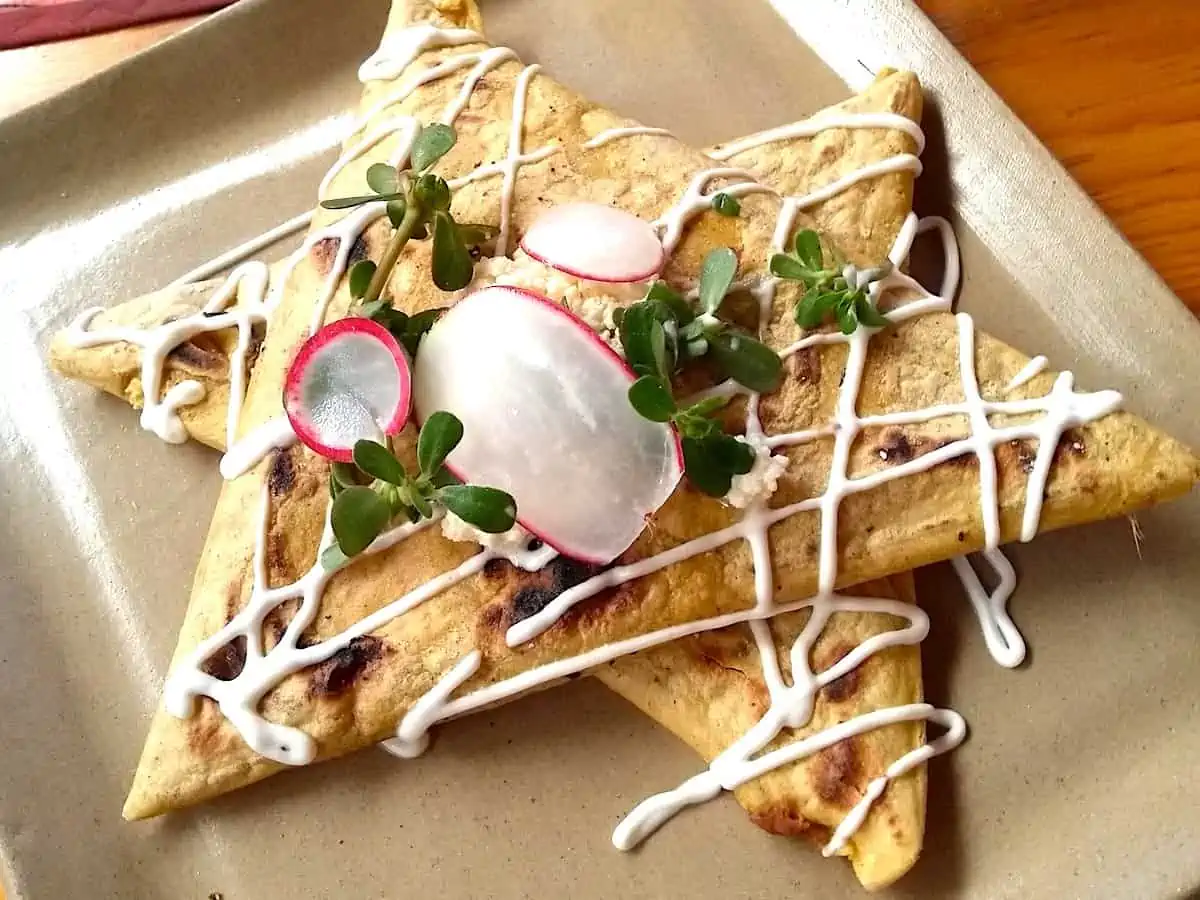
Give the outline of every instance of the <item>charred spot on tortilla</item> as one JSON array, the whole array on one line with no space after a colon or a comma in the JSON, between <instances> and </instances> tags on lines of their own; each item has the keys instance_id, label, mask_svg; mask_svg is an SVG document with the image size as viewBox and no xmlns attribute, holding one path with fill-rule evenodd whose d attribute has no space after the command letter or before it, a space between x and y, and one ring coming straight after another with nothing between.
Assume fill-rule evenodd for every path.
<instances>
[{"instance_id":1,"label":"charred spot on tortilla","mask_svg":"<svg viewBox=\"0 0 1200 900\"><path fill-rule=\"evenodd\" d=\"M811 385L819 385L821 378L821 357L817 347L810 346L801 349L788 356L785 362L786 367L791 377L802 384Z\"/></svg>"},{"instance_id":2,"label":"charred spot on tortilla","mask_svg":"<svg viewBox=\"0 0 1200 900\"><path fill-rule=\"evenodd\" d=\"M1037 452L1033 443L1024 439L1014 439L996 446L999 465L1002 470L1016 468L1028 475L1033 472Z\"/></svg>"},{"instance_id":3,"label":"charred spot on tortilla","mask_svg":"<svg viewBox=\"0 0 1200 900\"><path fill-rule=\"evenodd\" d=\"M262 628L262 639L264 648L268 651L278 645L291 621L300 608L300 599L289 599L270 610L264 618ZM302 642L298 641L298 645Z\"/></svg>"},{"instance_id":4,"label":"charred spot on tortilla","mask_svg":"<svg viewBox=\"0 0 1200 900\"><path fill-rule=\"evenodd\" d=\"M539 613L563 592L577 585L603 570L603 567L585 563L563 556L557 556L531 582L519 588L513 593L510 605L510 625L518 623Z\"/></svg>"},{"instance_id":5,"label":"charred spot on tortilla","mask_svg":"<svg viewBox=\"0 0 1200 900\"><path fill-rule=\"evenodd\" d=\"M335 261L340 243L339 239L335 237L326 237L314 242L309 250L309 254L313 264L319 274L325 276L329 274Z\"/></svg>"},{"instance_id":6,"label":"charred spot on tortilla","mask_svg":"<svg viewBox=\"0 0 1200 900\"><path fill-rule=\"evenodd\" d=\"M296 477L295 467L290 449L278 450L274 452L268 476L268 488L271 495L278 497L290 492L294 486Z\"/></svg>"},{"instance_id":7,"label":"charred spot on tortilla","mask_svg":"<svg viewBox=\"0 0 1200 900\"><path fill-rule=\"evenodd\" d=\"M891 465L897 465L911 461L919 454L908 437L901 429L890 429L884 433L876 450L876 454L882 461Z\"/></svg>"},{"instance_id":8,"label":"charred spot on tortilla","mask_svg":"<svg viewBox=\"0 0 1200 900\"><path fill-rule=\"evenodd\" d=\"M862 765L855 738L851 737L842 740L821 751L813 757L813 783L818 796L827 803L843 808L850 808L861 798L860 783L862 779Z\"/></svg>"},{"instance_id":9,"label":"charred spot on tortilla","mask_svg":"<svg viewBox=\"0 0 1200 900\"><path fill-rule=\"evenodd\" d=\"M845 674L826 685L822 688L820 694L827 702L840 703L849 700L858 692L868 660L851 669ZM827 661L819 667L823 671L832 667L853 650L853 646L845 643L839 643L827 654L821 654Z\"/></svg>"},{"instance_id":10,"label":"charred spot on tortilla","mask_svg":"<svg viewBox=\"0 0 1200 900\"><path fill-rule=\"evenodd\" d=\"M240 675L244 667L246 658L246 639L244 635L239 635L231 640L215 651L200 665L200 669L206 674L220 681L232 681Z\"/></svg>"},{"instance_id":11,"label":"charred spot on tortilla","mask_svg":"<svg viewBox=\"0 0 1200 900\"><path fill-rule=\"evenodd\" d=\"M348 266L352 266L357 262L365 260L369 258L369 245L363 232L357 237L352 245L348 258Z\"/></svg>"},{"instance_id":12,"label":"charred spot on tortilla","mask_svg":"<svg viewBox=\"0 0 1200 900\"><path fill-rule=\"evenodd\" d=\"M1063 464L1064 460L1070 456L1083 457L1087 452L1087 446L1082 432L1074 427L1063 432L1056 446L1053 462L1055 466Z\"/></svg>"},{"instance_id":13,"label":"charred spot on tortilla","mask_svg":"<svg viewBox=\"0 0 1200 900\"><path fill-rule=\"evenodd\" d=\"M202 371L220 371L227 367L227 357L219 348L215 350L190 340L179 344L168 353L168 357L183 366Z\"/></svg>"},{"instance_id":14,"label":"charred spot on tortilla","mask_svg":"<svg viewBox=\"0 0 1200 900\"><path fill-rule=\"evenodd\" d=\"M755 825L768 833L788 837L800 837L821 845L827 843L832 833L831 829L804 817L793 801L789 799L762 810L751 812L750 817Z\"/></svg>"},{"instance_id":15,"label":"charred spot on tortilla","mask_svg":"<svg viewBox=\"0 0 1200 900\"><path fill-rule=\"evenodd\" d=\"M371 635L367 635L354 638L344 647L323 663L318 666L314 672L311 687L311 693L324 696L335 696L347 690L367 672L369 668L385 654L387 648L383 640Z\"/></svg>"}]
</instances>

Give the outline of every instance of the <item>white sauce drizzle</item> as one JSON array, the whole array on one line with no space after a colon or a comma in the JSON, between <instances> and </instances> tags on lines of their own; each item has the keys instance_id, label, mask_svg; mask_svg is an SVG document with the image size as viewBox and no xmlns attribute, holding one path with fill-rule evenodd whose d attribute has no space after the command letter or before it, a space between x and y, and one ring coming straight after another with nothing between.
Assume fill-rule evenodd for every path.
<instances>
[{"instance_id":1,"label":"white sauce drizzle","mask_svg":"<svg viewBox=\"0 0 1200 900\"><path fill-rule=\"evenodd\" d=\"M954 558L951 562L966 591L978 618L988 651L996 662L1007 668L1015 668L1025 659L1026 646L1022 635L1008 614L1007 604L1017 585L1016 573L1011 563L999 548L984 549L981 555L990 564L999 580L995 588L989 594L967 556Z\"/></svg>"},{"instance_id":2,"label":"white sauce drizzle","mask_svg":"<svg viewBox=\"0 0 1200 900\"><path fill-rule=\"evenodd\" d=\"M612 141L623 138L635 136L664 136L673 137L670 131L664 128L643 126L628 126L614 128L602 131L585 142L582 146L586 149L593 149L603 146Z\"/></svg>"},{"instance_id":3,"label":"white sauce drizzle","mask_svg":"<svg viewBox=\"0 0 1200 900\"><path fill-rule=\"evenodd\" d=\"M536 637L584 598L739 539L748 542L755 568L756 605L749 609L640 635L536 668L455 699L450 696L477 671L483 659L476 649L464 655L406 715L388 749L406 756L422 750L432 725L620 656L703 631L749 621L762 658L771 704L763 718L698 776L639 805L618 828L613 840L622 849L635 845L679 810L851 736L899 722L926 720L948 729L945 735L904 755L874 780L834 833L824 852L836 853L853 834L890 781L961 742L966 725L957 713L920 703L874 711L768 753L761 752L785 727L801 727L809 720L818 690L886 647L919 642L928 630L928 619L918 607L898 601L837 595L837 514L841 499L971 452L979 457L987 556L1001 576L1001 589L975 606L1012 652L1014 640L1002 605L1012 578L992 554L999 539L993 451L1001 441L1036 438L1039 450L1028 483L1022 539L1029 540L1036 531L1053 449L1066 428L1102 417L1121 403L1116 393L1076 394L1070 373L1060 374L1049 396L1018 401L984 401L979 395L974 366L974 328L969 316L957 316L964 401L908 412L858 417L855 408L872 330L805 336L783 355L811 346L846 342L850 350L833 424L787 435L763 435L756 395L748 396L746 432L774 448L834 435L833 464L825 494L774 510L755 503L738 523L637 563L610 569L561 594L546 610L511 627L506 638L511 647ZM189 716L197 696L210 696L257 753L287 764L306 763L316 756L315 742L301 731L267 722L257 710L262 698L287 675L324 661L349 644L479 571L493 554L485 549L327 640L300 649L297 639L313 620L330 573L317 564L296 582L277 588L266 587L265 550L270 499L264 487L261 526L254 553L254 585L246 607L184 660L168 680L163 703L175 716ZM903 465L852 478L846 473L851 444L862 429L874 424L914 424L949 415L966 415L971 434ZM818 595L803 601L777 605L767 532L770 526L806 510L822 516ZM946 270L940 295L927 295L914 280L896 271L869 285L872 302L892 286L918 290L924 296L888 313L895 322L948 308L958 280L957 249L948 222L909 216L889 257L898 266L917 232L937 227L946 246ZM870 638L827 670L812 672L809 652L830 616L839 611L885 613L907 620L908 626ZM457 180L459 184L502 174L502 247L506 247L518 167L555 151L553 146L521 154L525 96L536 66L528 66L518 77L507 157ZM695 175L680 201L657 221L667 252L676 246L687 220L712 202L706 186L715 178L738 180L721 190L734 196L773 192L740 168L714 168ZM398 77L423 49L479 41L474 33L418 26L389 40L359 71L364 80ZM897 171L921 172L918 157L905 153L862 167L802 197L783 197L773 245L782 250L800 211L869 178ZM915 122L888 114L828 115L729 145L715 155L722 160L757 145L837 127L894 128L911 135L920 149L924 138ZM320 326L355 237L384 210L372 203L312 236L289 262L289 272L317 240L337 238L340 248L313 315L312 329ZM444 118L457 116L483 72L513 54L500 48L446 59L370 110L365 121L428 81L473 64L464 88ZM251 433L229 454L228 471L240 473L294 436L275 419ZM810 619L791 649L792 685L785 682L765 620L779 613L810 608ZM199 668L218 649L239 636L246 640L246 662L236 678L221 682ZM264 653L261 628L266 614L282 603L296 598L302 602L277 646ZM401 525L378 538L366 553L380 552L435 522ZM388 135L372 132L334 164L342 168ZM586 144L594 147L623 136L664 132L630 127L601 133ZM543 567L554 554L546 546L515 561L532 572ZM990 425L989 415L1042 414L1040 419L999 428ZM764 312L769 312L776 282L765 276L755 287ZM148 352L147 386L158 386L162 369ZM405 119L395 119L392 132L415 133ZM402 138L394 160L406 156L411 139ZM115 337L145 346L145 337ZM737 388L721 385L712 392L738 393ZM181 397L166 397L162 405L185 402ZM327 525L321 547L332 540Z\"/></svg>"},{"instance_id":4,"label":"white sauce drizzle","mask_svg":"<svg viewBox=\"0 0 1200 900\"><path fill-rule=\"evenodd\" d=\"M205 394L203 385L192 379L179 382L160 396L166 359L170 352L184 342L198 335L236 327L238 334L237 344L230 360L230 393L227 420L227 439L231 441L244 397L247 357L254 327L265 323L269 316L268 267L260 262L249 262L238 266L221 284L198 313L150 328L114 326L89 331L88 326L102 310L93 308L83 311L68 328L67 340L76 347L92 347L118 342L134 344L140 348L143 407L140 424L171 444L187 441L187 432L177 414L180 407L198 402ZM241 302L231 305L241 293Z\"/></svg>"},{"instance_id":5,"label":"white sauce drizzle","mask_svg":"<svg viewBox=\"0 0 1200 900\"><path fill-rule=\"evenodd\" d=\"M306 229L313 222L314 210L308 210L255 236L240 244L235 246L191 270L171 283L171 287L180 286L208 279L245 260L251 256L283 239Z\"/></svg>"},{"instance_id":6,"label":"white sauce drizzle","mask_svg":"<svg viewBox=\"0 0 1200 900\"><path fill-rule=\"evenodd\" d=\"M1045 356L1039 355L1031 359L1012 379L1006 386L1005 391L1011 391L1026 384L1046 369L1049 363Z\"/></svg>"}]
</instances>

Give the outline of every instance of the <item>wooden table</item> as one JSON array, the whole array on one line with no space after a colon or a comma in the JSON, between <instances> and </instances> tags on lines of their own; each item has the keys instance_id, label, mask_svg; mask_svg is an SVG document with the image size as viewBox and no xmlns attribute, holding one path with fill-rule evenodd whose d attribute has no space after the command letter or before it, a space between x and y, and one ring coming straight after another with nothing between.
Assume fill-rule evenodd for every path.
<instances>
[{"instance_id":1,"label":"wooden table","mask_svg":"<svg viewBox=\"0 0 1200 900\"><path fill-rule=\"evenodd\" d=\"M1200 0L916 0L1012 108L1051 149L1193 311L1200 315L1200 49ZM74 40L0 53L0 116L53 94L198 20L188 18Z\"/></svg>"}]
</instances>

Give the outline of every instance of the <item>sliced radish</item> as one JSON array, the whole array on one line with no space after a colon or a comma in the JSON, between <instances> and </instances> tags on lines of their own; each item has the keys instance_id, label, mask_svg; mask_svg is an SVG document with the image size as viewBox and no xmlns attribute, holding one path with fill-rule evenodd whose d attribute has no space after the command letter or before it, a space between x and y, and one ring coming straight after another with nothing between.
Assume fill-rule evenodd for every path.
<instances>
[{"instance_id":1,"label":"sliced radish","mask_svg":"<svg viewBox=\"0 0 1200 900\"><path fill-rule=\"evenodd\" d=\"M592 281L615 283L641 282L655 277L664 263L664 249L652 226L632 214L605 205L592 203L572 203L554 207L539 217L531 226L521 242L521 248L534 259L573 276Z\"/></svg>"},{"instance_id":2,"label":"sliced radish","mask_svg":"<svg viewBox=\"0 0 1200 900\"><path fill-rule=\"evenodd\" d=\"M415 408L421 421L439 409L456 414L464 424L465 437L448 459L449 468L464 481L501 488L515 497L520 524L565 555L597 564L608 563L631 545L643 529L646 518L668 499L682 475L682 457L677 436L670 426L645 420L631 406L626 394L636 375L588 325L548 298L519 288L492 286L471 294L449 310L425 337L415 363Z\"/></svg>"},{"instance_id":3,"label":"sliced radish","mask_svg":"<svg viewBox=\"0 0 1200 900\"><path fill-rule=\"evenodd\" d=\"M288 372L284 390L284 407L299 440L321 455L340 462L352 462L354 444L361 439L379 440L383 435L397 434L408 421L411 405L412 372L406 352L388 330L372 320L354 316L325 325L303 344Z\"/></svg>"}]
</instances>

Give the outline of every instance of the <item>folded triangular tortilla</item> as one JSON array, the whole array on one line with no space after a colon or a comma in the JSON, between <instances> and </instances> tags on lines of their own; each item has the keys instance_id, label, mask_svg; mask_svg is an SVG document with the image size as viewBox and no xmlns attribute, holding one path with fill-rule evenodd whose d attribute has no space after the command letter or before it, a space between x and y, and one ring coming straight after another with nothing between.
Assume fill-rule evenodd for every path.
<instances>
[{"instance_id":1,"label":"folded triangular tortilla","mask_svg":"<svg viewBox=\"0 0 1200 900\"><path fill-rule=\"evenodd\" d=\"M581 605L545 634L513 651L504 646L503 630L534 601L547 602L578 574L562 565L532 594L513 571L496 566L349 642L321 643L412 588L460 564L470 553L427 530L334 576L303 639L313 658L329 651L325 662L291 677L254 707L273 721L300 727L316 740L319 757L332 756L388 736L406 710L476 648L483 654L479 671L456 696L549 662L666 626L744 610L752 604L749 559L741 542L667 568ZM218 507L175 659L176 669L245 602L253 583L251 560L264 493L271 501L261 560L270 586L292 583L310 569L319 540L324 502L324 464L293 449L227 486ZM650 219L669 209L687 179L710 164L666 137L659 141L652 160L627 155L612 144L585 152L579 146L587 137L622 123L539 76L532 80L524 131L526 148L561 142L554 156L522 166L511 208L511 226L517 234L545 204L580 197L613 202ZM947 463L851 497L842 504L838 584L849 584L981 546L982 538L974 467ZM1079 429L1067 452L1056 454L1041 519L1044 528L1114 514L1186 491L1196 476L1197 462L1185 450L1130 416L1115 414ZM249 750L236 729L207 700L190 720L158 713L127 808L129 816L149 815L257 780L281 768ZM954 319L930 315L889 330L885 344L873 341L859 415L956 400L949 377L900 382L891 372L956 372ZM282 374L314 311L332 248L318 244L293 274L255 373L242 422L244 431L277 414ZM698 261L711 246L730 245L741 251L744 272L762 272L778 210L776 201L758 195L744 198L742 217L730 221L705 212L692 221L666 274L677 283L693 280ZM845 347L836 344L797 354L785 389L763 402L764 425L773 433L824 426L845 362ZM777 602L805 597L816 589L818 522L803 511L771 529ZM627 556L638 560L735 521L726 508L681 488ZM855 449L851 476L916 456L951 434L947 429L903 425L882 427L878 440ZM441 167L452 178L482 161L506 158L508 131L460 128L460 144ZM777 504L820 491L830 449L813 444L788 454L794 459ZM984 395L994 395L1027 362L1020 354L981 336L976 353ZM1022 446L1000 456L1002 537L1015 537L1023 503ZM478 180L455 194L459 219L499 223L500 192L494 183ZM411 253L392 283L409 309L438 304L418 253ZM883 256L846 216L825 226L826 236L854 262L867 265ZM418 89L396 109L430 121L451 101L460 84L434 81ZM509 62L489 74L480 107L508 111L520 66ZM796 295L785 288L777 296L772 334L782 345L796 335L787 312ZM871 192L873 203L892 193L900 216L907 211L912 179L889 176L890 191ZM394 9L390 29L436 14L427 7ZM330 193L350 193L363 169L349 166ZM377 254L382 236L380 227L366 235L366 250ZM466 10L440 14L445 25L463 25ZM376 83L367 91L368 106L393 85ZM329 312L341 315L349 299L340 290ZM418 66L448 54L424 53ZM863 130L843 141L871 140ZM908 137L888 134L903 149Z\"/></svg>"},{"instance_id":2,"label":"folded triangular tortilla","mask_svg":"<svg viewBox=\"0 0 1200 900\"><path fill-rule=\"evenodd\" d=\"M709 762L760 718L766 688L753 638L744 625L696 636L616 660L594 671L602 681L673 731ZM777 769L736 790L736 797L759 826L775 833L825 839L863 792L869 780L923 741L923 722L900 724L838 744L834 749ZM921 848L925 802L924 771L919 769L891 784L845 849L864 885L875 887L892 882L911 867ZM179 412L188 435L220 450L225 450L230 358L236 345L235 328L196 336L167 356L163 392L188 379L203 381L205 397ZM840 719L921 700L920 657L915 647L895 647L881 654L833 693L819 695L814 723L828 722L831 709ZM136 346L121 342L79 348L60 337L51 350L55 368L141 406L141 357ZM199 310L225 280L219 279L195 285L178 285L120 305L104 313L96 325L151 328ZM830 181L840 172L814 163L819 143L789 139L792 155L785 171L772 164L780 142L763 143L754 160L736 160L785 195L803 195ZM920 90L911 74L884 73L863 95L818 113L814 118L842 113L890 112L920 118ZM824 631L814 653L818 672L868 635L895 628L894 618L874 613L841 613ZM905 211L897 204L873 204L857 214L858 225L886 247L894 240ZM912 578L907 575L855 588L857 594L913 600ZM807 611L780 614L772 624L782 655L808 618ZM847 191L809 210L818 227L826 232L854 195ZM770 132L731 143L757 146ZM811 726L784 739L793 740L814 730ZM865 159L839 161L842 166L861 165ZM886 148L871 147L877 156Z\"/></svg>"}]
</instances>

